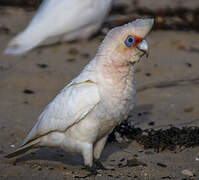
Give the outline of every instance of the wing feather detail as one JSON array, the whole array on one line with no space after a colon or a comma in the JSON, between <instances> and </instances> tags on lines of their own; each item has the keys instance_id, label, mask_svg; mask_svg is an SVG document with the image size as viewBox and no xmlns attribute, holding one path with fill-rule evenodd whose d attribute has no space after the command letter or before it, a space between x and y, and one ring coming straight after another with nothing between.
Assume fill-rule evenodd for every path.
<instances>
[{"instance_id":1,"label":"wing feather detail","mask_svg":"<svg viewBox=\"0 0 199 180\"><path fill-rule=\"evenodd\" d=\"M93 110L98 103L99 103L100 99L97 84L91 81L85 81L83 82L79 83L72 82L61 91L50 104L48 104L44 110L40 115L37 122L22 144L22 146L39 137L49 133L49 132L60 131L65 131L71 126L86 117L87 114Z\"/></svg>"}]
</instances>

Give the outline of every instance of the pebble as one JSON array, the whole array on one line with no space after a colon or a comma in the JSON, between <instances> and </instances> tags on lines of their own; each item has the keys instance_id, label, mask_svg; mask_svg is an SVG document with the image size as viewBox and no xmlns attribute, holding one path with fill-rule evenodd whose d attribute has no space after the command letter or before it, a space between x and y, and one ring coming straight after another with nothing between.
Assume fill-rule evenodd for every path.
<instances>
[{"instance_id":1,"label":"pebble","mask_svg":"<svg viewBox=\"0 0 199 180\"><path fill-rule=\"evenodd\" d=\"M34 94L34 91L29 89L26 89L22 92L25 94Z\"/></svg>"},{"instance_id":2,"label":"pebble","mask_svg":"<svg viewBox=\"0 0 199 180\"><path fill-rule=\"evenodd\" d=\"M194 108L192 107L188 107L184 108L184 110L185 113L190 113L194 111Z\"/></svg>"},{"instance_id":3,"label":"pebble","mask_svg":"<svg viewBox=\"0 0 199 180\"><path fill-rule=\"evenodd\" d=\"M150 77L151 75L151 73L145 73L145 76Z\"/></svg>"},{"instance_id":4,"label":"pebble","mask_svg":"<svg viewBox=\"0 0 199 180\"><path fill-rule=\"evenodd\" d=\"M13 144L9 146L13 147L11 148L15 148L15 145Z\"/></svg>"},{"instance_id":5,"label":"pebble","mask_svg":"<svg viewBox=\"0 0 199 180\"><path fill-rule=\"evenodd\" d=\"M163 24L164 20L162 17L158 16L156 18L156 22L161 24L162 22Z\"/></svg>"},{"instance_id":6,"label":"pebble","mask_svg":"<svg viewBox=\"0 0 199 180\"><path fill-rule=\"evenodd\" d=\"M162 163L157 163L158 166L166 168L168 166Z\"/></svg>"},{"instance_id":7,"label":"pebble","mask_svg":"<svg viewBox=\"0 0 199 180\"><path fill-rule=\"evenodd\" d=\"M192 64L187 62L187 63L184 64L188 67L192 67Z\"/></svg>"},{"instance_id":8,"label":"pebble","mask_svg":"<svg viewBox=\"0 0 199 180\"><path fill-rule=\"evenodd\" d=\"M107 170L113 170L114 172L114 169L115 171L114 166L108 165L106 167Z\"/></svg>"},{"instance_id":9,"label":"pebble","mask_svg":"<svg viewBox=\"0 0 199 180\"><path fill-rule=\"evenodd\" d=\"M154 126L155 125L154 121L152 121L147 124L150 126Z\"/></svg>"},{"instance_id":10,"label":"pebble","mask_svg":"<svg viewBox=\"0 0 199 180\"><path fill-rule=\"evenodd\" d=\"M140 161L135 158L134 158L130 160L127 160L127 166L130 167L143 166L148 166L146 164Z\"/></svg>"},{"instance_id":11,"label":"pebble","mask_svg":"<svg viewBox=\"0 0 199 180\"><path fill-rule=\"evenodd\" d=\"M59 170L63 170L67 168L63 166L59 166L58 168Z\"/></svg>"},{"instance_id":12,"label":"pebble","mask_svg":"<svg viewBox=\"0 0 199 180\"><path fill-rule=\"evenodd\" d=\"M194 21L194 17L193 14L186 14L186 16L185 16L188 22L190 22L190 23Z\"/></svg>"},{"instance_id":13,"label":"pebble","mask_svg":"<svg viewBox=\"0 0 199 180\"><path fill-rule=\"evenodd\" d=\"M108 177L112 177L114 176L109 174Z\"/></svg>"},{"instance_id":14,"label":"pebble","mask_svg":"<svg viewBox=\"0 0 199 180\"><path fill-rule=\"evenodd\" d=\"M68 62L72 62L76 60L77 59L71 58L67 59Z\"/></svg>"},{"instance_id":15,"label":"pebble","mask_svg":"<svg viewBox=\"0 0 199 180\"><path fill-rule=\"evenodd\" d=\"M179 45L178 48L180 50L185 50L187 48L183 45Z\"/></svg>"},{"instance_id":16,"label":"pebble","mask_svg":"<svg viewBox=\"0 0 199 180\"><path fill-rule=\"evenodd\" d=\"M90 54L86 53L85 53L81 55L83 56L82 57L86 58L90 58Z\"/></svg>"},{"instance_id":17,"label":"pebble","mask_svg":"<svg viewBox=\"0 0 199 180\"><path fill-rule=\"evenodd\" d=\"M121 136L118 132L115 132L115 138L118 143L122 143L123 141L122 137Z\"/></svg>"},{"instance_id":18,"label":"pebble","mask_svg":"<svg viewBox=\"0 0 199 180\"><path fill-rule=\"evenodd\" d=\"M135 73L140 73L141 71L141 69L137 68L135 71Z\"/></svg>"},{"instance_id":19,"label":"pebble","mask_svg":"<svg viewBox=\"0 0 199 180\"><path fill-rule=\"evenodd\" d=\"M37 64L37 66L43 69L47 68L49 66L46 64Z\"/></svg>"},{"instance_id":20,"label":"pebble","mask_svg":"<svg viewBox=\"0 0 199 180\"><path fill-rule=\"evenodd\" d=\"M42 171L42 168L40 167L38 167L38 171Z\"/></svg>"},{"instance_id":21,"label":"pebble","mask_svg":"<svg viewBox=\"0 0 199 180\"><path fill-rule=\"evenodd\" d=\"M197 161L199 161L199 156L198 156L194 159Z\"/></svg>"},{"instance_id":22,"label":"pebble","mask_svg":"<svg viewBox=\"0 0 199 180\"><path fill-rule=\"evenodd\" d=\"M161 177L161 179L171 179L171 177L169 176L163 176L165 177Z\"/></svg>"},{"instance_id":23,"label":"pebble","mask_svg":"<svg viewBox=\"0 0 199 180\"><path fill-rule=\"evenodd\" d=\"M121 162L125 161L125 158L121 158L123 159L120 159L120 163Z\"/></svg>"},{"instance_id":24,"label":"pebble","mask_svg":"<svg viewBox=\"0 0 199 180\"><path fill-rule=\"evenodd\" d=\"M156 152L146 151L145 150L145 154L148 155L154 155L155 153Z\"/></svg>"},{"instance_id":25,"label":"pebble","mask_svg":"<svg viewBox=\"0 0 199 180\"><path fill-rule=\"evenodd\" d=\"M186 169L181 172L182 174L187 176L192 177L194 176L193 172L187 169Z\"/></svg>"},{"instance_id":26,"label":"pebble","mask_svg":"<svg viewBox=\"0 0 199 180\"><path fill-rule=\"evenodd\" d=\"M74 56L79 54L78 50L75 48L71 48L71 50L70 48L68 52L69 54Z\"/></svg>"}]
</instances>

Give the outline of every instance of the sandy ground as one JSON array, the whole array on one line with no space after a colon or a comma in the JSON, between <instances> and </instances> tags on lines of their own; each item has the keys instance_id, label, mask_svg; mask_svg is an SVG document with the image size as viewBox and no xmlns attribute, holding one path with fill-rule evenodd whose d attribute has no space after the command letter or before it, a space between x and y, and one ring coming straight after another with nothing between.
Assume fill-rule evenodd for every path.
<instances>
[{"instance_id":1,"label":"sandy ground","mask_svg":"<svg viewBox=\"0 0 199 180\"><path fill-rule=\"evenodd\" d=\"M0 155L0 179L74 179L86 176L88 172L82 169L82 157L76 154L70 154L58 149L50 149L46 148L33 151L15 160L7 160L3 156L7 153L15 150L17 146L21 143L35 123L40 112L71 79L75 77L94 55L103 37L104 36L100 35L93 39L88 41L69 43L39 48L32 51L25 55L14 57L0 54ZM143 128L151 128L148 123L154 120L155 124L153 128L165 128L172 124L173 125L179 127L186 125L199 125L199 100L198 96L199 88L199 34L195 32L156 31L151 33L148 39L151 48L149 59L143 58L136 70L137 87L138 91L137 94L136 105L132 114L132 118L139 127ZM137 179L141 180L146 179L152 180L167 179L185 180L186 179L199 179L199 163L196 159L199 154L198 148L191 148L173 151L167 151L156 153L151 150L144 150L142 146L132 142L127 144L108 144L105 149L102 155L102 161L105 166L114 169L101 172L95 177L88 177L84 179ZM4 50L9 39L25 27L31 17L33 12L20 9L0 7L0 53ZM136 158L140 161L147 164L135 167L125 166L127 161ZM191 171L194 175L193 177L181 174L184 169ZM182 3L185 6L192 8L198 5L196 1L190 4ZM143 5L150 6L146 1L142 0ZM24 90L29 90L30 94L24 93ZM168 6L169 2L165 2L164 7ZM157 3L154 8L158 7ZM175 7L176 3L172 5Z\"/></svg>"}]
</instances>

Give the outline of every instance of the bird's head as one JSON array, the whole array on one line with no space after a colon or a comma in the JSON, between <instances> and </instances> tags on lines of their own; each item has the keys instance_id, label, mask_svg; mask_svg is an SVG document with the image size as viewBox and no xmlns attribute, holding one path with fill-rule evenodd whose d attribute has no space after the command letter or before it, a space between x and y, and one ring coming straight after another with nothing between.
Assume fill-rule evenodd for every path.
<instances>
[{"instance_id":1,"label":"bird's head","mask_svg":"<svg viewBox=\"0 0 199 180\"><path fill-rule=\"evenodd\" d=\"M154 20L152 19L138 19L134 21L122 26L114 28L110 30L101 47L99 53L100 54L104 55L105 54L113 61L118 61L118 63L126 63L134 64L139 61L142 56L146 54L147 57L148 55L148 44L145 38L151 29L153 25Z\"/></svg>"}]
</instances>

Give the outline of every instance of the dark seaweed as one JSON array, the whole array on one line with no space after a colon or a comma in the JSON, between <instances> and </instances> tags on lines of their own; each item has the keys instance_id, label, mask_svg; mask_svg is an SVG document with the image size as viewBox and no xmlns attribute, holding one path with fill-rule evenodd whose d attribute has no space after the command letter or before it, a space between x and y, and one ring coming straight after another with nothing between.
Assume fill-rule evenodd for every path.
<instances>
[{"instance_id":1,"label":"dark seaweed","mask_svg":"<svg viewBox=\"0 0 199 180\"><path fill-rule=\"evenodd\" d=\"M110 23L105 23L105 26L112 28L116 26L119 26L134 20L137 18L146 17L151 17L155 19L155 23L153 27L153 30L168 30L189 31L199 31L199 8L191 9L178 7L180 8L167 8L154 10L146 8L137 8L131 12L125 12L123 9L121 13L126 15L126 18L124 18L120 20L116 20ZM112 13L115 14L118 9L114 8L113 9ZM131 16L127 15L131 14Z\"/></svg>"},{"instance_id":2,"label":"dark seaweed","mask_svg":"<svg viewBox=\"0 0 199 180\"><path fill-rule=\"evenodd\" d=\"M141 128L136 128L130 125L126 119L121 125L116 127L112 133L110 135L108 141L111 142L116 142L116 138L115 134L116 132L120 134L122 136L120 137L125 137L131 140L133 140L140 144L144 146L145 149L153 149L157 152L167 150L175 151L177 147L182 148L186 148L199 146L199 127L194 126L190 127L184 127L180 128L171 126L170 128L166 129L161 129L157 130L151 129L142 130Z\"/></svg>"},{"instance_id":3,"label":"dark seaweed","mask_svg":"<svg viewBox=\"0 0 199 180\"><path fill-rule=\"evenodd\" d=\"M13 6L28 7L33 7L35 8L39 6L42 0L0 0L0 5L3 6Z\"/></svg>"}]
</instances>

